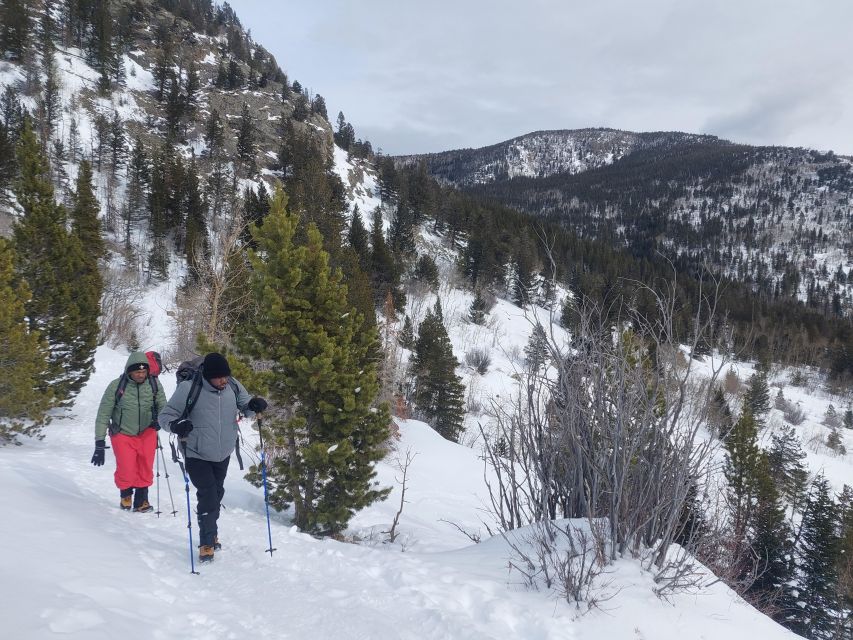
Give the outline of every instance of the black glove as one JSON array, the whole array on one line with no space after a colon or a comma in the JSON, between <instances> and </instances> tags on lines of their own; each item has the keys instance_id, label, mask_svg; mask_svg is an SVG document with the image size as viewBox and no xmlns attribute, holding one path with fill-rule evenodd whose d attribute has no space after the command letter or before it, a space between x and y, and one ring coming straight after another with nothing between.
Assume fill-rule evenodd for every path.
<instances>
[{"instance_id":1,"label":"black glove","mask_svg":"<svg viewBox=\"0 0 853 640\"><path fill-rule=\"evenodd\" d=\"M247 405L248 409L256 413L260 413L266 410L268 406L268 404L263 398L259 397L254 397L250 399Z\"/></svg>"},{"instance_id":2,"label":"black glove","mask_svg":"<svg viewBox=\"0 0 853 640\"><path fill-rule=\"evenodd\" d=\"M104 465L105 459L105 440L101 439L95 441L95 450L93 455L91 459L91 463L95 466L100 466Z\"/></svg>"},{"instance_id":3,"label":"black glove","mask_svg":"<svg viewBox=\"0 0 853 640\"><path fill-rule=\"evenodd\" d=\"M149 425L149 428L153 428L156 431L162 430L158 422L155 421Z\"/></svg>"},{"instance_id":4,"label":"black glove","mask_svg":"<svg viewBox=\"0 0 853 640\"><path fill-rule=\"evenodd\" d=\"M189 433L193 430L193 423L188 419L180 419L182 420L177 420L170 423L170 430L177 435L180 439L186 438Z\"/></svg>"}]
</instances>

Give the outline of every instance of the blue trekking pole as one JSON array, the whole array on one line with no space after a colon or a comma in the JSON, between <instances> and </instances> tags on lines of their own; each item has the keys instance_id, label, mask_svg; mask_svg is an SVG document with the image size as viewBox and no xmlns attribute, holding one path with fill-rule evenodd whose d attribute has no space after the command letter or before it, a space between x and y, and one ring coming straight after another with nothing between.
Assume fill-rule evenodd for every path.
<instances>
[{"instance_id":1,"label":"blue trekking pole","mask_svg":"<svg viewBox=\"0 0 853 640\"><path fill-rule=\"evenodd\" d=\"M257 414L256 418L260 440L261 454L261 463L264 492L264 498L268 533L269 547L266 551L270 553L271 557L276 548L272 547L268 494L267 476L266 471L265 454L265 450L263 442L262 427L262 422L261 415Z\"/></svg>"},{"instance_id":2,"label":"blue trekking pole","mask_svg":"<svg viewBox=\"0 0 853 640\"><path fill-rule=\"evenodd\" d=\"M190 495L189 480L183 460L178 457L177 451L174 442L170 436L170 446L172 451L173 461L177 462L182 472L185 482L185 486L187 507L188 521L187 526L189 538L189 553L191 565L191 573L196 575L200 574L194 568L193 544L192 537ZM183 458L185 459L186 443L181 441L180 445L182 450Z\"/></svg>"}]
</instances>

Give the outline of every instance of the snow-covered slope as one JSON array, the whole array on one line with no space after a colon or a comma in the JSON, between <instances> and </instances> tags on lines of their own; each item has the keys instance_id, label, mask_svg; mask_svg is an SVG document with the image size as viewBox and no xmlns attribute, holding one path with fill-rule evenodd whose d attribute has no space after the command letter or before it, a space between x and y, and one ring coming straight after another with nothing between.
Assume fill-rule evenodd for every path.
<instances>
[{"instance_id":1,"label":"snow-covered slope","mask_svg":"<svg viewBox=\"0 0 853 640\"><path fill-rule=\"evenodd\" d=\"M275 554L268 555L262 492L244 481L235 464L229 474L220 531L224 546L213 565L201 567L199 576L189 572L185 493L179 470L169 459L166 464L178 514L173 518L164 478L160 478L160 516L121 512L112 478L112 459L101 469L90 466L94 414L103 389L122 367L126 355L102 347L97 353L95 373L78 398L69 417L52 423L43 441L0 450L0 537L5 544L0 585L4 637L31 640L56 637L94 639L327 638L545 639L654 638L660 640L794 638L718 584L699 595L680 595L668 603L654 597L649 577L631 562L618 562L608 576L612 598L584 616L548 591L526 591L507 569L508 547L500 537L475 545L442 519L470 527L480 513L484 492L481 461L473 450L444 441L422 422L402 421L398 450L415 452L401 524L402 540L392 545L381 542L399 504L398 487L387 501L360 513L352 529L363 537L373 527L374 541L361 544L316 539L293 530L286 514L273 514L272 533ZM393 452L378 468L380 482L391 484L395 473ZM166 391L173 390L174 378L164 376Z\"/></svg>"},{"instance_id":2,"label":"snow-covered slope","mask_svg":"<svg viewBox=\"0 0 853 640\"><path fill-rule=\"evenodd\" d=\"M415 164L424 161L433 175L440 180L463 187L520 177L542 178L561 173L575 174L607 165L639 149L703 141L716 141L716 137L674 132L640 133L602 128L590 128L573 130L537 131L481 149L466 149L403 157L399 160L405 164Z\"/></svg>"}]
</instances>

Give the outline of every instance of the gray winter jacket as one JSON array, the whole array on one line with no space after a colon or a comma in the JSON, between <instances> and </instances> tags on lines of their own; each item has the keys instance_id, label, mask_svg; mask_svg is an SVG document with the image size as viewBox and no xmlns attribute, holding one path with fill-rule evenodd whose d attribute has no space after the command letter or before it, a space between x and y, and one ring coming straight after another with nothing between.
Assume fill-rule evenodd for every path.
<instances>
[{"instance_id":1,"label":"gray winter jacket","mask_svg":"<svg viewBox=\"0 0 853 640\"><path fill-rule=\"evenodd\" d=\"M234 389L230 383L220 392L207 381L203 379L202 388L197 401L187 417L193 423L193 429L188 435L186 443L186 456L213 462L219 462L229 457L234 450L238 432L239 413L249 418L255 414L247 408L250 397L244 386L232 377L239 391L235 398ZM192 381L185 381L180 383L164 409L159 412L158 421L162 428L170 430L170 423L180 417L185 409Z\"/></svg>"}]
</instances>

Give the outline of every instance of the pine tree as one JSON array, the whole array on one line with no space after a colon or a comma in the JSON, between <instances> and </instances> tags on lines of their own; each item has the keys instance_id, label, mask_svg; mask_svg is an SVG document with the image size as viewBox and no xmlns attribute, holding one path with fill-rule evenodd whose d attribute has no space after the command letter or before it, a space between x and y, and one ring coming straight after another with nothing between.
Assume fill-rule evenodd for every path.
<instances>
[{"instance_id":1,"label":"pine tree","mask_svg":"<svg viewBox=\"0 0 853 640\"><path fill-rule=\"evenodd\" d=\"M824 425L831 428L836 428L842 425L842 419L838 414L835 408L832 404L830 404L825 412L823 422Z\"/></svg>"},{"instance_id":2,"label":"pine tree","mask_svg":"<svg viewBox=\"0 0 853 640\"><path fill-rule=\"evenodd\" d=\"M536 371L547 362L549 356L548 339L544 328L540 323L536 323L534 326L524 350L526 358L526 364L531 371Z\"/></svg>"},{"instance_id":3,"label":"pine tree","mask_svg":"<svg viewBox=\"0 0 853 640\"><path fill-rule=\"evenodd\" d=\"M415 344L414 328L410 317L407 314L404 318L404 322L403 327L399 334L398 339L399 345L407 349L412 350Z\"/></svg>"},{"instance_id":4,"label":"pine tree","mask_svg":"<svg viewBox=\"0 0 853 640\"><path fill-rule=\"evenodd\" d=\"M731 513L734 548L733 555L736 563L743 563L748 542L749 528L752 522L755 508L755 501L758 489L758 472L760 461L762 455L757 443L757 427L755 419L749 411L745 410L726 438L725 442L726 454L724 466L724 474L728 484L728 502ZM739 573L744 576L751 567L740 565Z\"/></svg>"},{"instance_id":5,"label":"pine tree","mask_svg":"<svg viewBox=\"0 0 853 640\"><path fill-rule=\"evenodd\" d=\"M839 546L837 508L832 499L828 482L823 476L819 476L813 483L808 502L803 518L798 551L798 578L796 584L798 605L789 617L788 626L797 633L811 639L829 639L833 637L835 592L837 587L837 562Z\"/></svg>"},{"instance_id":6,"label":"pine tree","mask_svg":"<svg viewBox=\"0 0 853 640\"><path fill-rule=\"evenodd\" d=\"M783 428L779 433L774 433L771 437L771 445L767 453L769 464L769 471L781 495L795 508L799 505L804 495L808 479L808 473L804 462L806 455L802 449L798 438L793 427L788 426Z\"/></svg>"},{"instance_id":7,"label":"pine tree","mask_svg":"<svg viewBox=\"0 0 853 640\"><path fill-rule=\"evenodd\" d=\"M847 429L853 429L853 408L848 407L844 414L843 422L843 426Z\"/></svg>"},{"instance_id":8,"label":"pine tree","mask_svg":"<svg viewBox=\"0 0 853 640\"><path fill-rule=\"evenodd\" d=\"M759 426L763 426L762 418L770 410L769 389L766 372L759 370L750 377L747 390L744 399L744 406L754 417Z\"/></svg>"},{"instance_id":9,"label":"pine tree","mask_svg":"<svg viewBox=\"0 0 853 640\"><path fill-rule=\"evenodd\" d=\"M356 253L363 268L367 266L369 262L370 252L367 229L365 228L357 204L353 210L347 235L347 240L350 246Z\"/></svg>"},{"instance_id":10,"label":"pine tree","mask_svg":"<svg viewBox=\"0 0 853 640\"><path fill-rule=\"evenodd\" d=\"M99 218L100 205L94 194L92 187L92 171L91 164L85 160L79 164L78 175L71 216L75 234L80 240L86 254L95 258L95 267L98 259L106 256L106 248L101 231L101 226Z\"/></svg>"},{"instance_id":11,"label":"pine tree","mask_svg":"<svg viewBox=\"0 0 853 640\"><path fill-rule=\"evenodd\" d=\"M405 303L405 296L399 289L399 274L395 260L385 241L382 218L380 209L377 207L373 214L370 236L371 245L370 254L370 272L372 279L374 298L374 306L381 307L389 291L390 291L394 299L396 309L401 310Z\"/></svg>"},{"instance_id":12,"label":"pine tree","mask_svg":"<svg viewBox=\"0 0 853 640\"><path fill-rule=\"evenodd\" d=\"M11 443L17 443L18 436L38 436L44 424L45 413L52 403L52 388L47 384L48 372L48 348L37 332L30 329L26 317L25 306L31 296L27 286L15 274L15 253L10 243L0 237L0 298L3 302L0 306L0 367L8 373L0 381L0 446Z\"/></svg>"},{"instance_id":13,"label":"pine tree","mask_svg":"<svg viewBox=\"0 0 853 640\"><path fill-rule=\"evenodd\" d=\"M469 322L479 325L484 325L486 320L487 310L487 304L485 299L482 294L480 289L476 289L474 299L469 308L468 318Z\"/></svg>"},{"instance_id":14,"label":"pine tree","mask_svg":"<svg viewBox=\"0 0 853 640\"><path fill-rule=\"evenodd\" d=\"M751 528L750 545L755 561L754 573L755 579L747 591L750 600L762 610L771 610L776 621L785 621L793 605L789 584L792 574L789 558L792 548L792 533L785 517L784 509L770 473L771 469L767 456L762 455L759 459L756 477L756 502L754 520Z\"/></svg>"},{"instance_id":15,"label":"pine tree","mask_svg":"<svg viewBox=\"0 0 853 640\"><path fill-rule=\"evenodd\" d=\"M53 189L48 177L47 161L41 153L39 143L27 120L24 125L18 149L20 176L15 192L23 213L14 226L13 233L15 247L19 257L18 269L33 294L26 307L31 329L39 331L48 342L50 369L57 396L63 400L76 393L91 373L98 336L98 312L94 301L100 299L99 279L93 277L80 240L66 230L66 211L55 203Z\"/></svg>"},{"instance_id":16,"label":"pine tree","mask_svg":"<svg viewBox=\"0 0 853 640\"><path fill-rule=\"evenodd\" d=\"M5 0L0 7L0 53L8 53L12 60L20 60L23 56L31 37L31 3L24 0Z\"/></svg>"},{"instance_id":17,"label":"pine tree","mask_svg":"<svg viewBox=\"0 0 853 640\"><path fill-rule=\"evenodd\" d=\"M438 289L439 279L438 267L432 257L426 254L422 254L419 258L415 266L414 274L414 278L426 285L430 289L434 290Z\"/></svg>"},{"instance_id":18,"label":"pine tree","mask_svg":"<svg viewBox=\"0 0 853 640\"><path fill-rule=\"evenodd\" d=\"M246 167L251 169L254 163L255 150L254 129L247 103L243 103L240 120L237 143L237 154L241 161Z\"/></svg>"},{"instance_id":19,"label":"pine tree","mask_svg":"<svg viewBox=\"0 0 853 640\"><path fill-rule=\"evenodd\" d=\"M299 216L285 212L286 199L279 186L273 196L270 211L262 227L252 229L259 250L249 252L254 271L252 285L258 304L257 314L237 342L245 354L273 363L268 391L274 405L286 410L267 418L264 428L270 447L287 453L269 462L270 502L278 510L292 503L295 508L295 525L306 531L334 534L343 530L354 512L387 495L387 490L378 490L372 485L373 466L383 455L382 445L388 435L390 419L387 406L373 406L380 386L372 354L378 338L375 331L363 331L362 317L348 306L346 289L339 271L330 269L328 254L322 249L323 241L315 226L309 226L306 245L294 245Z\"/></svg>"},{"instance_id":20,"label":"pine tree","mask_svg":"<svg viewBox=\"0 0 853 640\"><path fill-rule=\"evenodd\" d=\"M725 440L733 425L733 417L722 387L721 386L716 388L708 408L709 414L709 424L715 431L719 440Z\"/></svg>"},{"instance_id":21,"label":"pine tree","mask_svg":"<svg viewBox=\"0 0 853 640\"><path fill-rule=\"evenodd\" d=\"M420 325L412 362L412 371L415 378L415 401L419 415L446 439L457 443L463 429L464 409L464 387L455 372L458 362L453 353L452 346L443 323L440 301L437 300L434 308L428 312Z\"/></svg>"}]
</instances>

